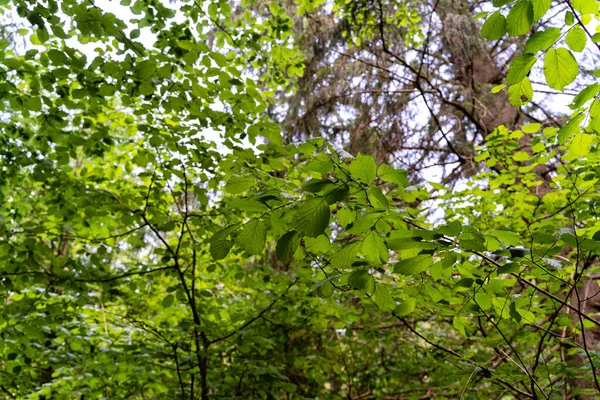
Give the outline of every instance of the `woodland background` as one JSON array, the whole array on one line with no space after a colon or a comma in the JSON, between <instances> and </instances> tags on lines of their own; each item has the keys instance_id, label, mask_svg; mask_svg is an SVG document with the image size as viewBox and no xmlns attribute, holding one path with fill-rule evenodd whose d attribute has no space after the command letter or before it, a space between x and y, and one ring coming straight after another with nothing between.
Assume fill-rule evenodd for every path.
<instances>
[{"instance_id":1,"label":"woodland background","mask_svg":"<svg viewBox=\"0 0 600 400\"><path fill-rule=\"evenodd\" d=\"M1 0L0 63L0 397L10 399L539 399L593 399L599 396L600 288L597 283L600 245L598 202L600 111L598 2L594 0L428 0L286 1L120 0Z\"/></svg>"}]
</instances>

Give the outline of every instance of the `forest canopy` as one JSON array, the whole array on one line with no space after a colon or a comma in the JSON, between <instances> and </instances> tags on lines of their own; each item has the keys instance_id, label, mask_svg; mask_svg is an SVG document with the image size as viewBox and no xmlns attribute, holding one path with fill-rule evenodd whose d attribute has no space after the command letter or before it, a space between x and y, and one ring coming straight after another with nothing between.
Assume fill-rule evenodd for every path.
<instances>
[{"instance_id":1,"label":"forest canopy","mask_svg":"<svg viewBox=\"0 0 600 400\"><path fill-rule=\"evenodd\" d=\"M0 0L0 399L16 399L597 399L600 395L600 220L597 210L600 190L600 8L597 0L240 0Z\"/></svg>"}]
</instances>

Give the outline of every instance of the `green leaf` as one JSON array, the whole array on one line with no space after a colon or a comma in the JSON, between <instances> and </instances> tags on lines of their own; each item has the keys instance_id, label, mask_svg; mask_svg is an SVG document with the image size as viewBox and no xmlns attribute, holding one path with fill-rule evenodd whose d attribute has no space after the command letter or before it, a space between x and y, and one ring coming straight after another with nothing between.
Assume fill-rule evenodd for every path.
<instances>
[{"instance_id":1,"label":"green leaf","mask_svg":"<svg viewBox=\"0 0 600 400\"><path fill-rule=\"evenodd\" d=\"M229 235L237 228L237 225L231 225L214 234L209 240L210 248L210 253L213 259L217 260L225 258L229 252L233 244L228 240Z\"/></svg>"},{"instance_id":2,"label":"green leaf","mask_svg":"<svg viewBox=\"0 0 600 400\"><path fill-rule=\"evenodd\" d=\"M495 86L491 89L491 93L495 94L503 90L506 86L505 84L500 84Z\"/></svg>"},{"instance_id":3,"label":"green leaf","mask_svg":"<svg viewBox=\"0 0 600 400\"><path fill-rule=\"evenodd\" d=\"M535 32L528 40L525 45L524 49L524 53L532 53L534 54L540 51L544 51L554 45L561 36L561 32L559 28L551 28L544 30Z\"/></svg>"},{"instance_id":4,"label":"green leaf","mask_svg":"<svg viewBox=\"0 0 600 400\"><path fill-rule=\"evenodd\" d=\"M506 18L498 11L496 11L486 20L482 27L481 32L483 37L489 40L498 40L502 38L506 32Z\"/></svg>"},{"instance_id":5,"label":"green leaf","mask_svg":"<svg viewBox=\"0 0 600 400\"><path fill-rule=\"evenodd\" d=\"M407 187L409 184L406 171L394 168L386 164L382 164L378 170L378 174L381 179L385 182L395 183L403 187Z\"/></svg>"},{"instance_id":6,"label":"green leaf","mask_svg":"<svg viewBox=\"0 0 600 400\"><path fill-rule=\"evenodd\" d=\"M266 238L266 230L263 222L255 219L248 222L238 236L237 241L240 246L250 254L259 254L264 250Z\"/></svg>"},{"instance_id":7,"label":"green leaf","mask_svg":"<svg viewBox=\"0 0 600 400\"><path fill-rule=\"evenodd\" d=\"M142 81L148 80L153 77L156 71L157 66L155 60L146 60L137 64L134 68L134 72L137 78Z\"/></svg>"},{"instance_id":8,"label":"green leaf","mask_svg":"<svg viewBox=\"0 0 600 400\"><path fill-rule=\"evenodd\" d=\"M585 117L585 113L580 113L573 118L564 126L559 130L558 135L558 140L559 144L564 144L571 137L576 133L581 132L581 123Z\"/></svg>"},{"instance_id":9,"label":"green leaf","mask_svg":"<svg viewBox=\"0 0 600 400\"><path fill-rule=\"evenodd\" d=\"M508 92L509 102L514 106L521 106L531 101L533 97L533 90L530 79L526 76L522 81L514 85L510 85Z\"/></svg>"},{"instance_id":10,"label":"green leaf","mask_svg":"<svg viewBox=\"0 0 600 400\"><path fill-rule=\"evenodd\" d=\"M230 203L233 208L249 212L267 212L269 209L265 204L259 201L250 199L232 198Z\"/></svg>"},{"instance_id":11,"label":"green leaf","mask_svg":"<svg viewBox=\"0 0 600 400\"><path fill-rule=\"evenodd\" d=\"M326 298L330 297L333 293L334 292L334 288L333 284L329 281L327 281L322 284L318 289L319 295Z\"/></svg>"},{"instance_id":12,"label":"green leaf","mask_svg":"<svg viewBox=\"0 0 600 400\"><path fill-rule=\"evenodd\" d=\"M355 159L351 163L349 167L351 173L354 178L364 183L369 184L375 180L377 171L377 167L375 161L372 156L364 156L359 153Z\"/></svg>"},{"instance_id":13,"label":"green leaf","mask_svg":"<svg viewBox=\"0 0 600 400\"><path fill-rule=\"evenodd\" d=\"M481 291L480 291L476 293L474 297L477 304L482 310L489 310L492 306L492 304L491 299L489 295Z\"/></svg>"},{"instance_id":14,"label":"green leaf","mask_svg":"<svg viewBox=\"0 0 600 400\"><path fill-rule=\"evenodd\" d=\"M348 185L344 183L344 184L337 186L326 195L326 201L331 205L347 199L350 192Z\"/></svg>"},{"instance_id":15,"label":"green leaf","mask_svg":"<svg viewBox=\"0 0 600 400\"><path fill-rule=\"evenodd\" d=\"M47 54L50 60L56 65L64 65L69 64L69 58L61 51L54 49L50 49Z\"/></svg>"},{"instance_id":16,"label":"green leaf","mask_svg":"<svg viewBox=\"0 0 600 400\"><path fill-rule=\"evenodd\" d=\"M527 53L519 56L514 59L510 65L508 71L506 78L507 84L512 85L518 84L520 82L525 78L530 71L536 60L535 55Z\"/></svg>"},{"instance_id":17,"label":"green leaf","mask_svg":"<svg viewBox=\"0 0 600 400\"><path fill-rule=\"evenodd\" d=\"M576 95L570 107L572 109L578 109L586 103L596 97L600 90L600 83L594 83L589 85Z\"/></svg>"},{"instance_id":18,"label":"green leaf","mask_svg":"<svg viewBox=\"0 0 600 400\"><path fill-rule=\"evenodd\" d=\"M570 26L574 24L575 20L574 14L570 11L567 11L566 15L565 13L565 24Z\"/></svg>"},{"instance_id":19,"label":"green leaf","mask_svg":"<svg viewBox=\"0 0 600 400\"><path fill-rule=\"evenodd\" d=\"M465 317L462 317L458 315L455 315L453 319L453 325L454 327L462 336L467 337L467 325L466 327L467 322Z\"/></svg>"},{"instance_id":20,"label":"green leaf","mask_svg":"<svg viewBox=\"0 0 600 400\"><path fill-rule=\"evenodd\" d=\"M319 197L307 201L299 207L294 216L293 225L300 235L303 236L317 237L323 233L329 224L330 214L330 210L329 205L325 198Z\"/></svg>"},{"instance_id":21,"label":"green leaf","mask_svg":"<svg viewBox=\"0 0 600 400\"><path fill-rule=\"evenodd\" d=\"M395 314L399 316L407 316L413 312L415 310L416 306L416 299L412 298L408 298L401 301L399 305L395 308Z\"/></svg>"},{"instance_id":22,"label":"green leaf","mask_svg":"<svg viewBox=\"0 0 600 400\"><path fill-rule=\"evenodd\" d=\"M541 124L539 123L531 123L533 124L528 124L523 126L522 129L523 132L528 133L534 133L539 132L541 128Z\"/></svg>"},{"instance_id":23,"label":"green leaf","mask_svg":"<svg viewBox=\"0 0 600 400\"><path fill-rule=\"evenodd\" d=\"M330 263L333 268L339 269L343 269L351 266L355 260L358 253L359 247L360 242L354 242L349 244L348 244L334 254L331 258Z\"/></svg>"},{"instance_id":24,"label":"green leaf","mask_svg":"<svg viewBox=\"0 0 600 400\"><path fill-rule=\"evenodd\" d=\"M503 274L508 274L519 271L520 267L521 266L517 263L511 262L505 264L498 268L497 273L498 275Z\"/></svg>"},{"instance_id":25,"label":"green leaf","mask_svg":"<svg viewBox=\"0 0 600 400\"><path fill-rule=\"evenodd\" d=\"M584 157L588 155L590 151L590 147L593 141L592 135L583 133L577 133L573 138L570 143L568 147L568 151L569 155L577 158Z\"/></svg>"},{"instance_id":26,"label":"green leaf","mask_svg":"<svg viewBox=\"0 0 600 400\"><path fill-rule=\"evenodd\" d=\"M283 235L278 241L276 247L276 253L279 260L284 261L289 261L293 256L299 246L300 242L300 237L294 230Z\"/></svg>"},{"instance_id":27,"label":"green leaf","mask_svg":"<svg viewBox=\"0 0 600 400\"><path fill-rule=\"evenodd\" d=\"M507 24L507 30L510 36L519 36L527 34L532 24L533 24L534 12L532 3L528 0L519 0L512 8L507 17L506 26Z\"/></svg>"},{"instance_id":28,"label":"green leaf","mask_svg":"<svg viewBox=\"0 0 600 400\"><path fill-rule=\"evenodd\" d=\"M575 25L574 27L570 29L565 38L566 42L570 49L576 52L580 52L584 50L587 42L587 37L583 29L579 25Z\"/></svg>"},{"instance_id":29,"label":"green leaf","mask_svg":"<svg viewBox=\"0 0 600 400\"><path fill-rule=\"evenodd\" d=\"M455 292L464 291L472 287L474 282L475 281L471 278L463 278L456 282L453 288L454 293Z\"/></svg>"},{"instance_id":30,"label":"green leaf","mask_svg":"<svg viewBox=\"0 0 600 400\"><path fill-rule=\"evenodd\" d=\"M365 238L362 243L361 252L364 256L366 260L375 265L379 265L383 264L387 262L389 258L389 253L384 241L382 237L375 231L371 231Z\"/></svg>"},{"instance_id":31,"label":"green leaf","mask_svg":"<svg viewBox=\"0 0 600 400\"><path fill-rule=\"evenodd\" d=\"M512 155L512 159L516 161L521 162L529 160L530 156L527 152L523 151L520 151Z\"/></svg>"},{"instance_id":32,"label":"green leaf","mask_svg":"<svg viewBox=\"0 0 600 400\"><path fill-rule=\"evenodd\" d=\"M596 14L598 11L598 5L596 0L571 0L571 3L573 7L576 11L578 11L583 14Z\"/></svg>"},{"instance_id":33,"label":"green leaf","mask_svg":"<svg viewBox=\"0 0 600 400\"><path fill-rule=\"evenodd\" d=\"M517 311L524 320L529 323L535 323L535 316L531 311L523 309L517 309Z\"/></svg>"},{"instance_id":34,"label":"green leaf","mask_svg":"<svg viewBox=\"0 0 600 400\"><path fill-rule=\"evenodd\" d=\"M374 208L383 209L389 209L389 202L387 198L377 186L372 186L369 190L368 197L371 204Z\"/></svg>"},{"instance_id":35,"label":"green leaf","mask_svg":"<svg viewBox=\"0 0 600 400\"><path fill-rule=\"evenodd\" d=\"M440 228L439 229L440 233L450 237L454 237L459 236L462 230L462 224L458 221L456 220L451 222Z\"/></svg>"},{"instance_id":36,"label":"green leaf","mask_svg":"<svg viewBox=\"0 0 600 400\"><path fill-rule=\"evenodd\" d=\"M234 176L228 181L224 188L228 193L233 194L238 194L246 191L251 188L255 185L255 181L252 177L248 177Z\"/></svg>"},{"instance_id":37,"label":"green leaf","mask_svg":"<svg viewBox=\"0 0 600 400\"><path fill-rule=\"evenodd\" d=\"M577 62L570 51L564 48L560 48L556 49L550 49L546 54L544 62L544 75L549 86L557 90L564 91L565 86L573 82L577 76L579 71L579 67Z\"/></svg>"},{"instance_id":38,"label":"green leaf","mask_svg":"<svg viewBox=\"0 0 600 400\"><path fill-rule=\"evenodd\" d=\"M492 230L488 233L491 235L502 241L503 244L507 246L521 246L521 236L517 233L511 231L505 230Z\"/></svg>"},{"instance_id":39,"label":"green leaf","mask_svg":"<svg viewBox=\"0 0 600 400\"><path fill-rule=\"evenodd\" d=\"M374 278L370 275L366 269L361 269L352 273L348 278L348 284L355 288L363 291L369 294L374 293L375 289L375 282Z\"/></svg>"},{"instance_id":40,"label":"green leaf","mask_svg":"<svg viewBox=\"0 0 600 400\"><path fill-rule=\"evenodd\" d=\"M533 14L534 22L536 22L540 20L549 10L551 5L552 0L531 0L531 2L533 6Z\"/></svg>"},{"instance_id":41,"label":"green leaf","mask_svg":"<svg viewBox=\"0 0 600 400\"><path fill-rule=\"evenodd\" d=\"M383 312L388 312L392 311L396 308L396 304L392 296L389 292L386 286L380 284L376 284L375 291L372 297L373 300L377 305Z\"/></svg>"},{"instance_id":42,"label":"green leaf","mask_svg":"<svg viewBox=\"0 0 600 400\"><path fill-rule=\"evenodd\" d=\"M329 238L325 235L321 235L316 238L308 238L308 237L304 239L305 246L308 251L312 253L326 253L330 250L331 244Z\"/></svg>"},{"instance_id":43,"label":"green leaf","mask_svg":"<svg viewBox=\"0 0 600 400\"><path fill-rule=\"evenodd\" d=\"M172 306L174 303L175 298L172 294L168 294L162 301L162 305L164 308L168 308Z\"/></svg>"},{"instance_id":44,"label":"green leaf","mask_svg":"<svg viewBox=\"0 0 600 400\"><path fill-rule=\"evenodd\" d=\"M406 259L400 261L394 265L394 272L398 274L407 275L416 275L426 270L429 266L433 264L432 255L424 254L420 255Z\"/></svg>"},{"instance_id":45,"label":"green leaf","mask_svg":"<svg viewBox=\"0 0 600 400\"><path fill-rule=\"evenodd\" d=\"M332 190L336 186L334 182L328 179L311 179L311 180L303 184L302 189L307 192L317 193L323 190L331 188Z\"/></svg>"}]
</instances>

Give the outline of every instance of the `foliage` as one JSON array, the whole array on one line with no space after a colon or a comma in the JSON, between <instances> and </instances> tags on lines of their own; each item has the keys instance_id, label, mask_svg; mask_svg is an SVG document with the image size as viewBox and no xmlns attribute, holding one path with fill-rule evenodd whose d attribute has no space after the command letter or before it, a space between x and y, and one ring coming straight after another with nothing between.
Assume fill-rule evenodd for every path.
<instances>
[{"instance_id":1,"label":"foliage","mask_svg":"<svg viewBox=\"0 0 600 400\"><path fill-rule=\"evenodd\" d=\"M267 115L271 106L297 89L305 72L290 9L273 1L266 10L260 3L121 1L134 18L126 22L89 0L36 1L12 0L3 10L28 20L28 46L22 51L4 39L1 56L0 257L3 308L0 314L0 389L6 398L41 399L96 398L463 398L561 398L572 395L593 396L598 392L598 318L596 309L600 221L597 216L599 84L587 81L571 102L572 117L558 129L546 121L510 128L499 126L489 132L471 163L486 166L457 188L437 182L417 186L408 171L367 154L352 155L322 136L291 143ZM533 100L531 73L540 64L548 87L561 91L578 79L589 79L589 65L573 55L596 43L589 30L596 20L596 1L566 1L565 26L536 31L535 24L550 12L550 0L495 1L481 28L485 39L529 35L522 54L512 60L505 76L510 102L519 107ZM404 63L387 44L384 23L404 29L402 39L414 46L427 46L428 36L419 31L420 16L410 2L335 2L349 43L378 42L389 59ZM309 15L327 4L301 1L295 11ZM151 47L136 41L144 35L156 35ZM422 92L431 118L444 130ZM494 96L507 96L497 86Z\"/></svg>"}]
</instances>

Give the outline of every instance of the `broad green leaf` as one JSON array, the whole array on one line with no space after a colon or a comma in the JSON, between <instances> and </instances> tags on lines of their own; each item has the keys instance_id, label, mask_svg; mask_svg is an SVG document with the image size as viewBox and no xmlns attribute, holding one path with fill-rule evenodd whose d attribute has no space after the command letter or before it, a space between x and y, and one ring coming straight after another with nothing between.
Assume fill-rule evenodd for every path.
<instances>
[{"instance_id":1,"label":"broad green leaf","mask_svg":"<svg viewBox=\"0 0 600 400\"><path fill-rule=\"evenodd\" d=\"M510 36L521 36L527 34L533 22L534 14L533 4L528 0L519 0L511 9L506 20L507 30Z\"/></svg>"},{"instance_id":2,"label":"broad green leaf","mask_svg":"<svg viewBox=\"0 0 600 400\"><path fill-rule=\"evenodd\" d=\"M371 204L374 208L383 209L389 209L389 202L387 198L377 186L372 186L369 190L368 197Z\"/></svg>"},{"instance_id":3,"label":"broad green leaf","mask_svg":"<svg viewBox=\"0 0 600 400\"><path fill-rule=\"evenodd\" d=\"M333 285L329 280L322 285L318 288L319 294L321 296L326 298L330 297L333 293L334 291L334 287Z\"/></svg>"},{"instance_id":4,"label":"broad green leaf","mask_svg":"<svg viewBox=\"0 0 600 400\"><path fill-rule=\"evenodd\" d=\"M356 214L354 211L344 208L342 208L337 210L335 214L337 221L341 227L345 228L346 227L350 224L354 222L356 218Z\"/></svg>"},{"instance_id":5,"label":"broad green leaf","mask_svg":"<svg viewBox=\"0 0 600 400\"><path fill-rule=\"evenodd\" d=\"M512 85L518 84L520 82L528 75L533 65L535 64L536 60L535 55L527 53L519 56L514 59L510 65L508 71L506 78L507 84Z\"/></svg>"},{"instance_id":6,"label":"broad green leaf","mask_svg":"<svg viewBox=\"0 0 600 400\"><path fill-rule=\"evenodd\" d=\"M407 298L409 299L403 299L397 307L396 307L394 312L399 316L407 316L409 315L415 310L416 306L416 299L412 298Z\"/></svg>"},{"instance_id":7,"label":"broad green leaf","mask_svg":"<svg viewBox=\"0 0 600 400\"><path fill-rule=\"evenodd\" d=\"M570 0L571 3L573 7L576 11L578 11L583 14L594 14L598 12L598 5L596 0Z\"/></svg>"},{"instance_id":8,"label":"broad green leaf","mask_svg":"<svg viewBox=\"0 0 600 400\"><path fill-rule=\"evenodd\" d=\"M483 37L489 40L498 40L502 38L506 32L506 20L504 16L498 11L496 11L486 20L481 29L481 33Z\"/></svg>"},{"instance_id":9,"label":"broad green leaf","mask_svg":"<svg viewBox=\"0 0 600 400\"><path fill-rule=\"evenodd\" d=\"M451 222L440 228L439 229L440 233L450 237L454 237L459 236L462 230L462 224L458 221L456 220Z\"/></svg>"},{"instance_id":10,"label":"broad green leaf","mask_svg":"<svg viewBox=\"0 0 600 400\"><path fill-rule=\"evenodd\" d=\"M564 144L569 139L576 133L580 132L581 128L581 124L585 117L585 113L580 113L573 118L564 126L560 130L558 133L558 140L559 144Z\"/></svg>"},{"instance_id":11,"label":"broad green leaf","mask_svg":"<svg viewBox=\"0 0 600 400\"><path fill-rule=\"evenodd\" d=\"M541 124L539 123L531 123L533 124L528 124L523 126L522 129L523 132L528 133L534 133L539 132L541 128Z\"/></svg>"},{"instance_id":12,"label":"broad green leaf","mask_svg":"<svg viewBox=\"0 0 600 400\"><path fill-rule=\"evenodd\" d=\"M535 316L531 311L519 308L518 307L517 311L524 320L528 323L535 323L536 318L535 317Z\"/></svg>"},{"instance_id":13,"label":"broad green leaf","mask_svg":"<svg viewBox=\"0 0 600 400\"><path fill-rule=\"evenodd\" d=\"M578 109L586 103L596 97L596 96L600 91L600 83L594 83L589 85L585 88L574 98L572 103L570 106L571 109Z\"/></svg>"},{"instance_id":14,"label":"broad green leaf","mask_svg":"<svg viewBox=\"0 0 600 400\"><path fill-rule=\"evenodd\" d=\"M577 62L570 51L564 48L559 48L557 49L550 49L546 54L544 62L544 75L549 86L562 92L566 86L574 81L577 76L579 71L579 67Z\"/></svg>"},{"instance_id":15,"label":"broad green leaf","mask_svg":"<svg viewBox=\"0 0 600 400\"><path fill-rule=\"evenodd\" d=\"M490 230L489 234L501 240L505 246L521 246L521 236L517 233L511 231L503 230Z\"/></svg>"},{"instance_id":16,"label":"broad green leaf","mask_svg":"<svg viewBox=\"0 0 600 400\"><path fill-rule=\"evenodd\" d=\"M336 187L334 182L328 179L311 179L311 180L303 184L302 189L307 192L311 192L316 193L330 188L332 189Z\"/></svg>"},{"instance_id":17,"label":"broad green leaf","mask_svg":"<svg viewBox=\"0 0 600 400\"><path fill-rule=\"evenodd\" d=\"M248 177L234 176L228 180L226 186L225 184L225 189L228 193L233 194L238 194L246 191L255 185L255 181L252 177Z\"/></svg>"},{"instance_id":18,"label":"broad green leaf","mask_svg":"<svg viewBox=\"0 0 600 400\"><path fill-rule=\"evenodd\" d=\"M348 278L348 284L352 286L357 289L361 290L369 294L373 294L375 290L375 281L372 275L370 275L366 269L361 269L352 273Z\"/></svg>"},{"instance_id":19,"label":"broad green leaf","mask_svg":"<svg viewBox=\"0 0 600 400\"><path fill-rule=\"evenodd\" d=\"M565 15L565 24L570 26L574 24L575 20L574 14L570 11L567 11Z\"/></svg>"},{"instance_id":20,"label":"broad green leaf","mask_svg":"<svg viewBox=\"0 0 600 400\"><path fill-rule=\"evenodd\" d=\"M300 241L300 237L296 231L290 231L282 236L278 241L276 247L276 252L278 259L283 261L287 261L291 259L298 248Z\"/></svg>"},{"instance_id":21,"label":"broad green leaf","mask_svg":"<svg viewBox=\"0 0 600 400\"><path fill-rule=\"evenodd\" d=\"M330 214L330 210L328 202L323 198L319 197L307 201L300 206L294 215L293 224L296 231L302 236L316 237L322 234L329 224Z\"/></svg>"},{"instance_id":22,"label":"broad green leaf","mask_svg":"<svg viewBox=\"0 0 600 400\"><path fill-rule=\"evenodd\" d=\"M170 294L168 294L162 301L162 303L161 303L164 308L168 308L172 306L174 303L175 298L174 295Z\"/></svg>"},{"instance_id":23,"label":"broad green leaf","mask_svg":"<svg viewBox=\"0 0 600 400\"><path fill-rule=\"evenodd\" d=\"M453 291L454 292L459 292L467 290L473 286L474 282L475 281L471 278L462 278L454 284Z\"/></svg>"},{"instance_id":24,"label":"broad green leaf","mask_svg":"<svg viewBox=\"0 0 600 400\"><path fill-rule=\"evenodd\" d=\"M325 235L321 235L316 238L310 238L308 237L304 239L305 244L306 248L309 252L316 253L326 253L330 250L331 244L329 238Z\"/></svg>"},{"instance_id":25,"label":"broad green leaf","mask_svg":"<svg viewBox=\"0 0 600 400\"><path fill-rule=\"evenodd\" d=\"M394 265L394 272L398 274L407 275L416 275L424 271L433 264L432 256L428 254L420 255L406 259L401 260Z\"/></svg>"},{"instance_id":26,"label":"broad green leaf","mask_svg":"<svg viewBox=\"0 0 600 400\"><path fill-rule=\"evenodd\" d=\"M217 260L225 258L229 252L232 246L232 242L228 240L229 235L237 228L237 225L231 225L214 234L209 240L210 248L210 253L213 259Z\"/></svg>"},{"instance_id":27,"label":"broad green leaf","mask_svg":"<svg viewBox=\"0 0 600 400\"><path fill-rule=\"evenodd\" d=\"M231 200L231 207L244 211L251 212L266 212L270 209L262 202L256 200L248 199L235 198Z\"/></svg>"},{"instance_id":28,"label":"broad green leaf","mask_svg":"<svg viewBox=\"0 0 600 400\"><path fill-rule=\"evenodd\" d=\"M350 192L348 185L344 183L344 184L337 186L331 190L326 194L326 201L331 205L343 201L347 199Z\"/></svg>"},{"instance_id":29,"label":"broad green leaf","mask_svg":"<svg viewBox=\"0 0 600 400\"><path fill-rule=\"evenodd\" d=\"M378 175L384 182L388 182L395 183L403 187L407 187L409 184L406 171L397 169L383 163L378 170Z\"/></svg>"},{"instance_id":30,"label":"broad green leaf","mask_svg":"<svg viewBox=\"0 0 600 400\"><path fill-rule=\"evenodd\" d=\"M54 49L52 49L47 52L48 57L53 63L54 64L59 66L69 64L69 58L61 51Z\"/></svg>"},{"instance_id":31,"label":"broad green leaf","mask_svg":"<svg viewBox=\"0 0 600 400\"><path fill-rule=\"evenodd\" d=\"M258 254L264 251L266 238L266 230L263 222L255 219L248 222L237 237L237 241L240 246L250 254Z\"/></svg>"},{"instance_id":32,"label":"broad green leaf","mask_svg":"<svg viewBox=\"0 0 600 400\"><path fill-rule=\"evenodd\" d=\"M415 240L412 232L406 230L398 229L392 231L387 239L389 249L394 250L401 250L404 243Z\"/></svg>"},{"instance_id":33,"label":"broad green leaf","mask_svg":"<svg viewBox=\"0 0 600 400\"><path fill-rule=\"evenodd\" d=\"M476 293L474 297L477 304L481 309L485 310L489 310L492 306L492 302L490 296L486 293L485 293L481 290Z\"/></svg>"},{"instance_id":34,"label":"broad green leaf","mask_svg":"<svg viewBox=\"0 0 600 400\"><path fill-rule=\"evenodd\" d=\"M561 32L559 28L549 28L542 31L538 31L533 34L528 40L525 45L524 49L524 53L532 53L534 54L540 51L544 51L554 45L561 36Z\"/></svg>"},{"instance_id":35,"label":"broad green leaf","mask_svg":"<svg viewBox=\"0 0 600 400\"><path fill-rule=\"evenodd\" d=\"M568 147L568 152L570 156L577 157L584 157L588 155L590 151L590 147L593 141L593 136L589 134L583 133L577 133L572 139Z\"/></svg>"},{"instance_id":36,"label":"broad green leaf","mask_svg":"<svg viewBox=\"0 0 600 400\"><path fill-rule=\"evenodd\" d=\"M583 29L578 25L576 25L570 29L565 38L566 42L570 49L576 52L580 52L584 50L587 41L587 37Z\"/></svg>"},{"instance_id":37,"label":"broad green leaf","mask_svg":"<svg viewBox=\"0 0 600 400\"><path fill-rule=\"evenodd\" d=\"M362 235L367 233L373 227L380 216L376 214L367 214L353 222L351 227L347 229L346 233L356 235Z\"/></svg>"},{"instance_id":38,"label":"broad green leaf","mask_svg":"<svg viewBox=\"0 0 600 400\"><path fill-rule=\"evenodd\" d=\"M365 238L362 243L361 252L364 256L366 260L375 265L379 265L383 264L387 262L389 258L389 253L384 241L382 237L375 231L371 231Z\"/></svg>"},{"instance_id":39,"label":"broad green leaf","mask_svg":"<svg viewBox=\"0 0 600 400\"><path fill-rule=\"evenodd\" d=\"M137 64L134 68L134 72L137 78L142 81L148 80L153 77L156 71L157 66L155 60L146 60Z\"/></svg>"},{"instance_id":40,"label":"broad green leaf","mask_svg":"<svg viewBox=\"0 0 600 400\"><path fill-rule=\"evenodd\" d=\"M382 284L376 284L375 291L372 297L373 300L377 305L383 312L388 312L392 311L396 308L396 304L392 296L389 292L387 287Z\"/></svg>"},{"instance_id":41,"label":"broad green leaf","mask_svg":"<svg viewBox=\"0 0 600 400\"><path fill-rule=\"evenodd\" d=\"M551 5L552 0L531 0L531 2L533 6L533 14L534 22L536 22L540 20L549 10Z\"/></svg>"},{"instance_id":42,"label":"broad green leaf","mask_svg":"<svg viewBox=\"0 0 600 400\"><path fill-rule=\"evenodd\" d=\"M510 262L505 264L498 268L497 272L499 275L502 274L508 274L519 271L521 266L517 263L513 262Z\"/></svg>"},{"instance_id":43,"label":"broad green leaf","mask_svg":"<svg viewBox=\"0 0 600 400\"><path fill-rule=\"evenodd\" d=\"M349 167L352 177L364 183L368 184L372 183L375 179L377 175L377 167L375 161L372 156L362 155L359 153L355 159L351 163Z\"/></svg>"},{"instance_id":44,"label":"broad green leaf","mask_svg":"<svg viewBox=\"0 0 600 400\"><path fill-rule=\"evenodd\" d=\"M520 151L512 155L512 159L516 161L521 162L529 160L530 156L527 152L523 151Z\"/></svg>"},{"instance_id":45,"label":"broad green leaf","mask_svg":"<svg viewBox=\"0 0 600 400\"><path fill-rule=\"evenodd\" d=\"M514 106L521 106L528 103L532 100L533 96L533 90L531 82L529 78L525 77L522 81L516 84L509 87L508 94L509 99L510 103Z\"/></svg>"},{"instance_id":46,"label":"broad green leaf","mask_svg":"<svg viewBox=\"0 0 600 400\"><path fill-rule=\"evenodd\" d=\"M465 317L459 316L460 315L455 315L453 319L453 325L454 327L462 336L467 337L467 327L468 323Z\"/></svg>"},{"instance_id":47,"label":"broad green leaf","mask_svg":"<svg viewBox=\"0 0 600 400\"><path fill-rule=\"evenodd\" d=\"M342 269L350 267L355 260L358 253L360 242L354 242L349 244L348 244L334 254L333 255L330 260L331 267L338 269Z\"/></svg>"}]
</instances>

